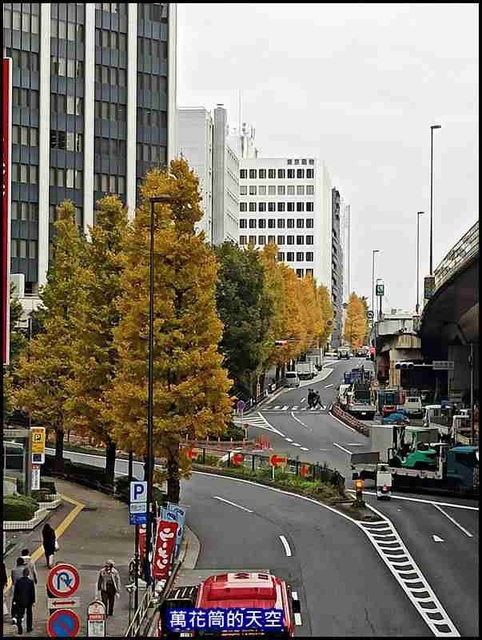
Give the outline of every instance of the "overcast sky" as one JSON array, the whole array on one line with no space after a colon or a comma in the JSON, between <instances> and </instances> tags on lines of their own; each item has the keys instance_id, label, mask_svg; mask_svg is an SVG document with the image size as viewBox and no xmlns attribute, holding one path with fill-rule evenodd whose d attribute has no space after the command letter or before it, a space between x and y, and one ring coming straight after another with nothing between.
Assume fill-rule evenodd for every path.
<instances>
[{"instance_id":1,"label":"overcast sky","mask_svg":"<svg viewBox=\"0 0 482 640\"><path fill-rule=\"evenodd\" d=\"M352 209L351 289L370 298L372 249L380 249L375 275L385 280L386 308L413 309L416 299L416 211L427 211L421 219L421 276L429 274L430 124L442 124L442 129L434 132L434 260L435 266L478 217L478 4L294 4L240 4L178 3L178 105L211 108L220 102L226 106L230 123L237 125L239 90L242 95L242 121L254 124L260 157L282 157L312 155L325 161L333 182Z\"/></svg>"}]
</instances>

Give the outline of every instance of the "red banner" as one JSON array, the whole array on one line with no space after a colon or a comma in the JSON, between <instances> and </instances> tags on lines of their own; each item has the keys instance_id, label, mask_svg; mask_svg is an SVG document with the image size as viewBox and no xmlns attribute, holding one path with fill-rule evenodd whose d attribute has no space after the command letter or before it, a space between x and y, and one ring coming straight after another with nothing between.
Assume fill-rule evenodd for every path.
<instances>
[{"instance_id":1,"label":"red banner","mask_svg":"<svg viewBox=\"0 0 482 640\"><path fill-rule=\"evenodd\" d=\"M152 567L152 577L156 580L164 580L168 578L171 563L176 542L177 528L178 526L176 522L172 522L161 520L158 523L154 547L154 559Z\"/></svg>"},{"instance_id":2,"label":"red banner","mask_svg":"<svg viewBox=\"0 0 482 640\"><path fill-rule=\"evenodd\" d=\"M3 364L9 364L9 284L10 262L10 215L11 143L11 92L12 62L11 58L3 58L2 63L2 212L1 235L2 270L2 281L1 285L2 291L2 356Z\"/></svg>"}]
</instances>

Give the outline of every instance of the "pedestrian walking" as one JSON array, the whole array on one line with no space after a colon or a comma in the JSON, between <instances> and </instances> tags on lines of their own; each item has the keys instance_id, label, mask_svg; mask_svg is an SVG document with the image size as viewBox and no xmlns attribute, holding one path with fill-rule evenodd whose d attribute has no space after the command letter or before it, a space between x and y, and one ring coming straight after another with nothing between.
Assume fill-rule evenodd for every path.
<instances>
[{"instance_id":1,"label":"pedestrian walking","mask_svg":"<svg viewBox=\"0 0 482 640\"><path fill-rule=\"evenodd\" d=\"M309 408L312 408L314 404L314 397L315 395L313 390L311 389L308 390L308 395L307 400L308 398L308 404Z\"/></svg>"},{"instance_id":2,"label":"pedestrian walking","mask_svg":"<svg viewBox=\"0 0 482 640\"><path fill-rule=\"evenodd\" d=\"M35 588L33 580L29 577L30 573L28 566L23 568L23 576L19 579L17 581L14 588L13 600L17 614L16 621L19 635L23 633L22 623L24 615L26 614L27 634L33 630L33 612L32 610L35 603Z\"/></svg>"},{"instance_id":3,"label":"pedestrian walking","mask_svg":"<svg viewBox=\"0 0 482 640\"><path fill-rule=\"evenodd\" d=\"M22 550L21 555L24 561L25 565L29 568L31 580L32 578L36 586L38 583L38 576L35 563L31 557L29 550L26 548Z\"/></svg>"},{"instance_id":4,"label":"pedestrian walking","mask_svg":"<svg viewBox=\"0 0 482 640\"><path fill-rule=\"evenodd\" d=\"M25 565L23 558L19 557L16 561L16 565L11 571L11 575L12 587L14 588L18 580L23 577L23 572ZM11 606L11 610L12 624L16 624L17 620L17 612L13 595L12 597Z\"/></svg>"},{"instance_id":5,"label":"pedestrian walking","mask_svg":"<svg viewBox=\"0 0 482 640\"><path fill-rule=\"evenodd\" d=\"M5 588L7 585L7 575L5 563L2 560L2 564L0 572L0 578L2 586L3 604L3 615L4 617L9 614L8 613L8 607L6 601Z\"/></svg>"},{"instance_id":6,"label":"pedestrian walking","mask_svg":"<svg viewBox=\"0 0 482 640\"><path fill-rule=\"evenodd\" d=\"M46 523L42 530L42 535L43 545L46 561L46 567L51 568L53 561L53 557L55 552L58 548L55 531L50 524Z\"/></svg>"},{"instance_id":7,"label":"pedestrian walking","mask_svg":"<svg viewBox=\"0 0 482 640\"><path fill-rule=\"evenodd\" d=\"M113 560L109 559L100 571L98 577L97 588L101 595L101 598L106 608L107 616L112 616L113 614L115 597L120 597L121 584L120 583L120 577L118 571L115 569Z\"/></svg>"},{"instance_id":8,"label":"pedestrian walking","mask_svg":"<svg viewBox=\"0 0 482 640\"><path fill-rule=\"evenodd\" d=\"M314 395L314 405L315 409L318 405L321 408L323 408L322 401L321 403L321 398L319 392L315 392Z\"/></svg>"}]
</instances>

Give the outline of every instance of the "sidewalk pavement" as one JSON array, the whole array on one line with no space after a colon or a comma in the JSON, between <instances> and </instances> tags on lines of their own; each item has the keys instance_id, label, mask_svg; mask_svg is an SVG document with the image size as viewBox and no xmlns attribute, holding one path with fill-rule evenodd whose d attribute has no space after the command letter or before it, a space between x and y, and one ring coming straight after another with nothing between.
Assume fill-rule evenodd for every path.
<instances>
[{"instance_id":1,"label":"sidewalk pavement","mask_svg":"<svg viewBox=\"0 0 482 640\"><path fill-rule=\"evenodd\" d=\"M81 621L79 636L87 637L86 610L88 605L96 596L96 584L98 573L107 559L112 559L120 575L121 583L121 598L116 598L113 617L107 619L107 636L116 637L123 636L129 622L129 596L125 588L128 583L128 565L134 554L134 528L128 524L128 507L114 498L63 480L54 479L58 492L64 499L61 507L54 511L48 520L56 530L60 550L55 555L55 562L66 562L75 566L80 574L80 588L73 596L80 596L80 607L76 609ZM32 532L18 535L15 546L5 559L8 576L23 548L28 548L36 563L39 580L33 617L33 632L24 635L47 638L47 622L49 615L47 607L46 582L48 573L43 552L41 535L42 523ZM3 619L3 636L17 636L17 627L12 625L10 615ZM10 610L11 588L7 596L7 603Z\"/></svg>"}]
</instances>

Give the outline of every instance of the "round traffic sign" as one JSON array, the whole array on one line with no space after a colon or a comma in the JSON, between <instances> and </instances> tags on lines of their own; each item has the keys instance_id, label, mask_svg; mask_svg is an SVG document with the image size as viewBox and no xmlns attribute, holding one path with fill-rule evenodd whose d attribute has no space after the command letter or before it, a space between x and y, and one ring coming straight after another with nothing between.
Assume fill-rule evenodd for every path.
<instances>
[{"instance_id":1,"label":"round traffic sign","mask_svg":"<svg viewBox=\"0 0 482 640\"><path fill-rule=\"evenodd\" d=\"M76 637L78 634L81 626L80 619L76 612L70 610L62 609L54 612L50 617L47 623L47 629L49 637Z\"/></svg>"},{"instance_id":2,"label":"round traffic sign","mask_svg":"<svg viewBox=\"0 0 482 640\"><path fill-rule=\"evenodd\" d=\"M47 587L54 597L63 597L67 598L71 596L76 592L80 585L80 576L78 570L72 565L65 563L60 563L50 570L47 580Z\"/></svg>"},{"instance_id":3,"label":"round traffic sign","mask_svg":"<svg viewBox=\"0 0 482 640\"><path fill-rule=\"evenodd\" d=\"M239 466L244 461L244 457L242 453L234 453L231 458L231 462L236 466Z\"/></svg>"}]
</instances>

